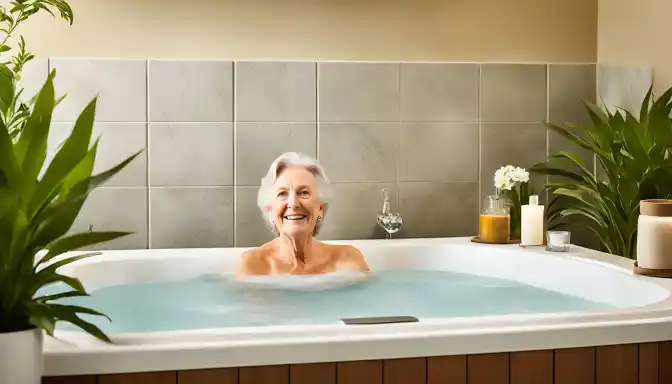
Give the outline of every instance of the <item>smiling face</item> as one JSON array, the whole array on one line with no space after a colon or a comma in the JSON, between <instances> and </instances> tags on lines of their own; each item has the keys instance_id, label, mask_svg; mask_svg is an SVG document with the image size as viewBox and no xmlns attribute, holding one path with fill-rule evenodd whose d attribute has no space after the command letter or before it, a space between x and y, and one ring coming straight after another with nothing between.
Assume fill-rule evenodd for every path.
<instances>
[{"instance_id":1,"label":"smiling face","mask_svg":"<svg viewBox=\"0 0 672 384\"><path fill-rule=\"evenodd\" d=\"M282 170L273 186L273 199L270 208L270 215L277 229L287 235L295 235L313 233L319 217L324 215L324 207L317 195L316 178L311 172L302 167L289 167Z\"/></svg>"}]
</instances>

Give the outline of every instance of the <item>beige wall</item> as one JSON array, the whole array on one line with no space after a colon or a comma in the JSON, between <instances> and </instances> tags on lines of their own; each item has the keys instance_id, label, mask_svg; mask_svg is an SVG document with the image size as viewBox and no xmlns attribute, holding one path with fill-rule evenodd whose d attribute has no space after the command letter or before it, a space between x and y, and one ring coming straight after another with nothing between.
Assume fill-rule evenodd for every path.
<instances>
[{"instance_id":1,"label":"beige wall","mask_svg":"<svg viewBox=\"0 0 672 384\"><path fill-rule=\"evenodd\" d=\"M609 63L627 64L652 67L654 80L654 92L659 94L672 85L672 51L669 47L669 40L672 30L669 18L672 13L672 1L668 0L599 0L599 7L598 58L600 62Z\"/></svg>"},{"instance_id":2,"label":"beige wall","mask_svg":"<svg viewBox=\"0 0 672 384\"><path fill-rule=\"evenodd\" d=\"M208 58L253 59L498 61L503 62L595 62L597 49L597 0L216 0L69 0L75 12L75 23L71 28L64 21L43 17L32 20L24 30L30 49L39 56L115 57L122 58Z\"/></svg>"}]
</instances>

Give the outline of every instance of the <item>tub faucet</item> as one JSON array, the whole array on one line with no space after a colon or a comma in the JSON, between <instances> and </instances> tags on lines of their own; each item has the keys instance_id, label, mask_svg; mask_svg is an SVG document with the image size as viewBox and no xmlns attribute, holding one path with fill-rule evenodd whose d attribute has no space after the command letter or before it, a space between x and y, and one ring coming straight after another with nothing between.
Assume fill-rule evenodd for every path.
<instances>
[{"instance_id":1,"label":"tub faucet","mask_svg":"<svg viewBox=\"0 0 672 384\"><path fill-rule=\"evenodd\" d=\"M382 227L386 231L387 235L387 240L392 239L392 235L400 230L402 226L402 217L400 213L396 212L392 213L391 204L389 197L389 192L387 189L383 189L384 199L382 210L377 216L377 221L378 225Z\"/></svg>"}]
</instances>

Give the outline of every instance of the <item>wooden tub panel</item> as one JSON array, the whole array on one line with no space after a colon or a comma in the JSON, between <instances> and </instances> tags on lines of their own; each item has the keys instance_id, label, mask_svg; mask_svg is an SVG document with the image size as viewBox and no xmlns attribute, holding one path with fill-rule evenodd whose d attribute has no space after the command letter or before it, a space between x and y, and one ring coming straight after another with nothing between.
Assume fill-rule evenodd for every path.
<instances>
[{"instance_id":1,"label":"wooden tub panel","mask_svg":"<svg viewBox=\"0 0 672 384\"><path fill-rule=\"evenodd\" d=\"M672 341L648 343L532 351L449 356L439 356L395 359L282 365L197 370L96 375L45 377L41 380L43 384L417 384L671 384L672 378Z\"/></svg>"}]
</instances>

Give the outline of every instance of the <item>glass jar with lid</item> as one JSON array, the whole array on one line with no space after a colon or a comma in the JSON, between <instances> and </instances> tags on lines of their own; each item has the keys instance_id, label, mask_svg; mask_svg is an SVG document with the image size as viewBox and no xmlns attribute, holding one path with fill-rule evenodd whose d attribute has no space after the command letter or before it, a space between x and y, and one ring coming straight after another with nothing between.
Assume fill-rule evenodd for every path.
<instances>
[{"instance_id":1,"label":"glass jar with lid","mask_svg":"<svg viewBox=\"0 0 672 384\"><path fill-rule=\"evenodd\" d=\"M490 243L507 243L510 238L510 206L509 201L503 194L488 195L484 199L482 209L479 218L479 237L480 241Z\"/></svg>"}]
</instances>

